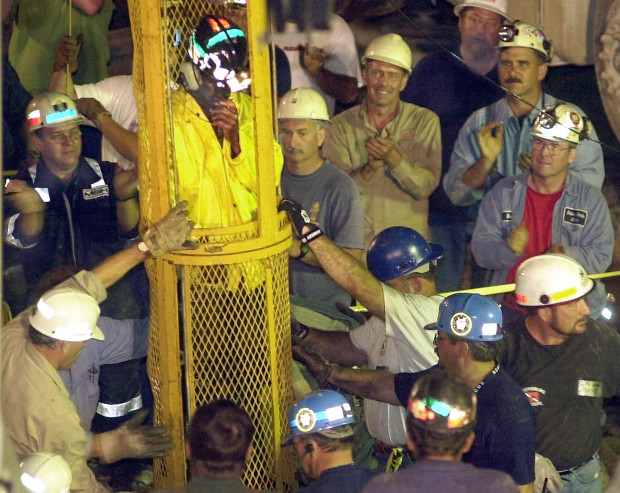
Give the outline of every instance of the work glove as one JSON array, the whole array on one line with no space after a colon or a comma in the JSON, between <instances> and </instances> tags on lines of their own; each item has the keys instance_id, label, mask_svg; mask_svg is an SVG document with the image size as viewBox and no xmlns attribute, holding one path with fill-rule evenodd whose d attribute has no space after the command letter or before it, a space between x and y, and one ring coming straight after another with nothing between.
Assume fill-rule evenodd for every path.
<instances>
[{"instance_id":1,"label":"work glove","mask_svg":"<svg viewBox=\"0 0 620 493\"><path fill-rule=\"evenodd\" d=\"M187 219L188 212L186 211L187 201L182 201L169 211L164 218L149 228L143 236L143 240L153 257L158 257L172 251L189 250L196 249L198 246L197 242L187 241L187 237L191 232L194 226L193 222Z\"/></svg>"},{"instance_id":2,"label":"work glove","mask_svg":"<svg viewBox=\"0 0 620 493\"><path fill-rule=\"evenodd\" d=\"M145 408L116 429L99 435L99 441L101 452L100 460L104 463L113 463L126 458L146 458L161 457L174 448L172 437L166 434L166 427L142 426L148 412Z\"/></svg>"},{"instance_id":3,"label":"work glove","mask_svg":"<svg viewBox=\"0 0 620 493\"><path fill-rule=\"evenodd\" d=\"M547 458L539 454L535 454L535 477L534 492L537 493L544 491L548 493L556 493L561 491L564 487L563 481L552 462Z\"/></svg>"},{"instance_id":4,"label":"work glove","mask_svg":"<svg viewBox=\"0 0 620 493\"><path fill-rule=\"evenodd\" d=\"M323 235L322 231L316 224L312 223L307 213L300 204L289 198L283 198L278 206L278 211L285 211L293 227L295 233L299 238L303 244L307 244L313 241ZM303 232L305 227L307 229L306 233Z\"/></svg>"}]
</instances>

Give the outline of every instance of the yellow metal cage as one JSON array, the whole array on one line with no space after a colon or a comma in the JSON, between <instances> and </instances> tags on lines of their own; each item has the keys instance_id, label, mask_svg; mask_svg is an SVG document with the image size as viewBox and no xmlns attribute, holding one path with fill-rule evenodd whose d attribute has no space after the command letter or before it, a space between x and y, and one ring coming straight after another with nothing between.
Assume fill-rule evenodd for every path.
<instances>
[{"instance_id":1,"label":"yellow metal cage","mask_svg":"<svg viewBox=\"0 0 620 493\"><path fill-rule=\"evenodd\" d=\"M176 447L167 457L155 461L156 488L177 486L186 483L185 428L196 407L217 398L229 398L241 405L251 416L257 430L253 445L255 452L243 478L247 486L263 490L295 491L294 458L290 450L281 450L280 443L287 433L286 410L292 403L290 332L287 249L290 244L290 228L283 215L276 212L276 182L273 151L273 123L269 47L260 41L267 28L266 2L253 0L246 8L230 7L226 1L178 0L129 0L134 47L133 83L139 115L140 154L139 158L142 228L163 217L170 207L169 170L176 167L170 99L172 91L187 49L187 40L199 19L207 13L221 14L233 20L246 31L249 43L256 159L259 187L258 220L237 227L194 230L194 237L200 244L200 249L184 254L172 254L147 263L151 297L151 325L148 369L155 399L155 422L169 427Z\"/></svg>"}]
</instances>

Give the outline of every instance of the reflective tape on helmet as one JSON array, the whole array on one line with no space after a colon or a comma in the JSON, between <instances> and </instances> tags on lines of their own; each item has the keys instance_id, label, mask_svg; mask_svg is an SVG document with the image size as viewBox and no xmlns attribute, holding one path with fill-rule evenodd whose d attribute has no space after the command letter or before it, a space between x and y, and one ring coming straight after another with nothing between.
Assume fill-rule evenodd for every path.
<instances>
[{"instance_id":1,"label":"reflective tape on helmet","mask_svg":"<svg viewBox=\"0 0 620 493\"><path fill-rule=\"evenodd\" d=\"M109 418L115 418L122 417L133 411L137 410L143 407L142 396L138 395L130 400L119 404L108 404L99 402L97 406L97 414Z\"/></svg>"}]
</instances>

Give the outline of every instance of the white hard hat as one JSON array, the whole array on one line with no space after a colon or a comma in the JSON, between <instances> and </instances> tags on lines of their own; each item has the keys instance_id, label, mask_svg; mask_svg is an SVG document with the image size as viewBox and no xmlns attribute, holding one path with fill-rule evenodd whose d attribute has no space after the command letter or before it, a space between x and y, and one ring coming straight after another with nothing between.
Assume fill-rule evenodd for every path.
<instances>
[{"instance_id":1,"label":"white hard hat","mask_svg":"<svg viewBox=\"0 0 620 493\"><path fill-rule=\"evenodd\" d=\"M20 478L23 485L30 491L34 493L68 493L72 480L72 473L67 463L63 457L59 455L51 453L38 452L30 455L24 459L20 465L22 474Z\"/></svg>"},{"instance_id":2,"label":"white hard hat","mask_svg":"<svg viewBox=\"0 0 620 493\"><path fill-rule=\"evenodd\" d=\"M29 319L30 323L34 329L43 334L54 339L71 342L78 342L92 339L103 340L104 336L97 325L100 309L95 299L88 295L70 288L59 288L44 294L33 309Z\"/></svg>"},{"instance_id":3,"label":"white hard hat","mask_svg":"<svg viewBox=\"0 0 620 493\"><path fill-rule=\"evenodd\" d=\"M314 120L329 121L330 119L326 103L323 97L316 91L310 88L300 87L289 91L282 97L278 105L278 110L277 114L278 120Z\"/></svg>"},{"instance_id":4,"label":"white hard hat","mask_svg":"<svg viewBox=\"0 0 620 493\"><path fill-rule=\"evenodd\" d=\"M577 144L591 132L592 126L588 118L580 115L576 109L569 105L564 103L559 103L551 106L545 107L536 119L530 133L534 136L553 141L565 141Z\"/></svg>"},{"instance_id":5,"label":"white hard hat","mask_svg":"<svg viewBox=\"0 0 620 493\"><path fill-rule=\"evenodd\" d=\"M45 92L33 98L29 104L26 111L26 116L28 127L28 131L32 132L40 128L44 128L65 125L71 123L80 123L84 119L77 110L73 100L65 94L56 92Z\"/></svg>"},{"instance_id":6,"label":"white hard hat","mask_svg":"<svg viewBox=\"0 0 620 493\"><path fill-rule=\"evenodd\" d=\"M394 33L390 33L378 37L370 42L362 58L362 63L366 64L368 60L375 60L380 61L394 65L403 69L409 74L412 69L412 54L409 46L400 35Z\"/></svg>"},{"instance_id":7,"label":"white hard hat","mask_svg":"<svg viewBox=\"0 0 620 493\"><path fill-rule=\"evenodd\" d=\"M464 2L454 7L454 15L460 16L462 10L468 7L472 7L484 9L499 14L507 20L511 21L510 20L507 14L507 0L464 0Z\"/></svg>"},{"instance_id":8,"label":"white hard hat","mask_svg":"<svg viewBox=\"0 0 620 493\"><path fill-rule=\"evenodd\" d=\"M517 303L522 306L546 306L571 301L582 297L589 293L594 287L594 283L587 275L585 269L576 261L567 255L550 253L532 257L524 261L519 267L516 274L516 286L515 293Z\"/></svg>"},{"instance_id":9,"label":"white hard hat","mask_svg":"<svg viewBox=\"0 0 620 493\"><path fill-rule=\"evenodd\" d=\"M553 46L551 42L539 28L533 25L518 20L511 24L506 24L501 27L499 33L500 40L497 46L498 51L504 48L517 47L522 47L534 49L543 55L546 61L549 62L553 56Z\"/></svg>"}]
</instances>

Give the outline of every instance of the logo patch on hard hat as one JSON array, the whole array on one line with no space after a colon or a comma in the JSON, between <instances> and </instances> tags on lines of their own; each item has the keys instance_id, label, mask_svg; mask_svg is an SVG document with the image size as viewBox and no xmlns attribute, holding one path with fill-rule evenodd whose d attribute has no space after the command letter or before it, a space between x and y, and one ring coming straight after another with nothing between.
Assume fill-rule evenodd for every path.
<instances>
[{"instance_id":1,"label":"logo patch on hard hat","mask_svg":"<svg viewBox=\"0 0 620 493\"><path fill-rule=\"evenodd\" d=\"M297 412L295 420L297 428L302 432L306 433L312 430L316 423L316 415L311 409L307 408L302 408Z\"/></svg>"},{"instance_id":2,"label":"logo patch on hard hat","mask_svg":"<svg viewBox=\"0 0 620 493\"><path fill-rule=\"evenodd\" d=\"M453 315L451 319L450 324L451 329L454 334L460 336L464 336L468 334L473 328L473 324L472 320L468 314L460 312Z\"/></svg>"},{"instance_id":3,"label":"logo patch on hard hat","mask_svg":"<svg viewBox=\"0 0 620 493\"><path fill-rule=\"evenodd\" d=\"M574 112L570 112L570 118L573 124L576 126L579 124L580 120L580 119L579 115Z\"/></svg>"}]
</instances>

